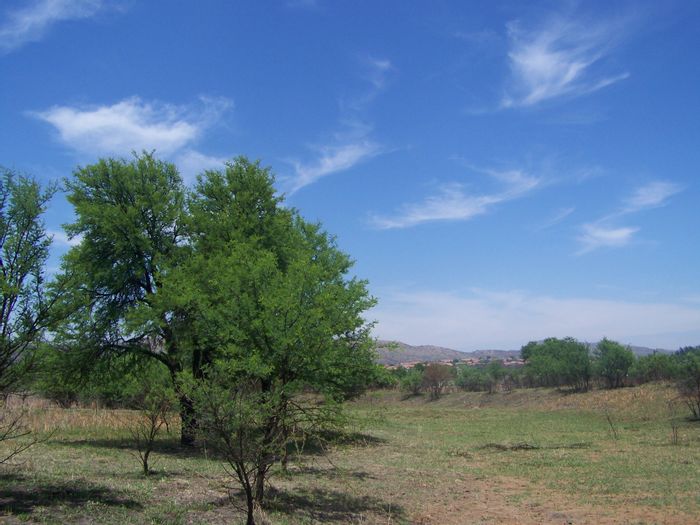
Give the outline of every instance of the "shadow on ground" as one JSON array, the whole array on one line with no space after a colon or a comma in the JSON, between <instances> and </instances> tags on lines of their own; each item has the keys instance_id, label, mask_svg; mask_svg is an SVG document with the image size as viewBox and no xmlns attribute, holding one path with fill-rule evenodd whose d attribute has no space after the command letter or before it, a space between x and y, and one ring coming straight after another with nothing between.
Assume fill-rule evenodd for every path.
<instances>
[{"instance_id":1,"label":"shadow on ground","mask_svg":"<svg viewBox=\"0 0 700 525\"><path fill-rule=\"evenodd\" d=\"M292 516L296 519L303 517L315 522L326 522L349 523L364 519L369 515L376 517L381 517L389 522L395 520L400 521L405 519L405 512L402 507L371 496L355 496L344 492L322 489L303 489L297 488L292 491L288 491L272 488L269 492L265 511L276 512Z\"/></svg>"},{"instance_id":2,"label":"shadow on ground","mask_svg":"<svg viewBox=\"0 0 700 525\"><path fill-rule=\"evenodd\" d=\"M336 446L369 447L383 445L387 440L368 434L357 432L328 432L321 435L310 438L306 440L301 448L297 449L293 444L288 447L288 451L291 455L295 455L298 450L301 456L319 456L323 455L330 449Z\"/></svg>"},{"instance_id":3,"label":"shadow on ground","mask_svg":"<svg viewBox=\"0 0 700 525\"><path fill-rule=\"evenodd\" d=\"M80 507L89 502L96 502L103 505L121 507L129 509L141 509L142 505L138 502L129 498L122 493L105 487L90 484L86 482L74 481L63 484L47 483L14 475L0 475L0 513L26 514L31 513L36 507L46 507L63 506Z\"/></svg>"},{"instance_id":4,"label":"shadow on ground","mask_svg":"<svg viewBox=\"0 0 700 525\"><path fill-rule=\"evenodd\" d=\"M327 433L314 439L308 439L301 448L290 444L288 450L289 456L302 455L316 456L325 454L330 447L337 446L375 446L385 443L386 440L366 434L354 432L346 433ZM152 452L158 454L169 455L186 458L195 458L224 459L215 449L202 445L194 447L184 447L180 444L179 439L173 438L171 439L159 439L154 442ZM76 448L84 447L113 449L131 451L136 451L137 449L133 442L124 438L111 438L107 439L54 440L51 443Z\"/></svg>"},{"instance_id":5,"label":"shadow on ground","mask_svg":"<svg viewBox=\"0 0 700 525\"><path fill-rule=\"evenodd\" d=\"M138 450L133 441L123 438L110 438L108 439L53 440L52 444L78 448L84 447L113 449L131 451ZM199 458L207 455L211 456L210 450L205 453L204 448L196 447L182 447L178 439L158 439L153 444L152 452L157 454L170 455L181 457L195 457Z\"/></svg>"},{"instance_id":6,"label":"shadow on ground","mask_svg":"<svg viewBox=\"0 0 700 525\"><path fill-rule=\"evenodd\" d=\"M340 469L335 467L331 468L324 468L316 466L303 464L301 465L294 465L290 468L289 475L294 476L298 476L323 477L329 479L342 479L350 477L361 480L376 479L376 477L365 471L351 471L344 469Z\"/></svg>"}]
</instances>

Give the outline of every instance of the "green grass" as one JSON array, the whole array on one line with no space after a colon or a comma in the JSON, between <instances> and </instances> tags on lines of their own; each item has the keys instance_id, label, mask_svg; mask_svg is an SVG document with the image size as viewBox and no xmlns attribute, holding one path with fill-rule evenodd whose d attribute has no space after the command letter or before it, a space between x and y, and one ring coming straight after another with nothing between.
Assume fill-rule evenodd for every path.
<instances>
[{"instance_id":1,"label":"green grass","mask_svg":"<svg viewBox=\"0 0 700 525\"><path fill-rule=\"evenodd\" d=\"M274 473L265 522L285 524L318 523L505 523L515 519L523 523L556 522L562 516L587 522L664 523L688 523L700 512L700 423L687 421L684 412L667 408L674 391L662 385L648 385L621 391L566 395L547 390L529 390L503 394L451 394L434 403L420 397L404 400L395 392L375 392L348 406L353 420L350 437L337 444L326 456L309 452L295 463L288 474ZM175 435L164 435L152 457L155 473L147 478L140 474L140 464L127 443L127 432L118 419L93 412L50 410L35 416L36 420L56 418L58 429L49 441L35 446L21 457L22 464L0 472L0 514L8 523L239 523L243 515L230 504L228 487L233 485L217 459L180 450ZM678 426L678 444L671 443L671 422ZM619 439L614 436L606 415L610 416Z\"/></svg>"}]
</instances>

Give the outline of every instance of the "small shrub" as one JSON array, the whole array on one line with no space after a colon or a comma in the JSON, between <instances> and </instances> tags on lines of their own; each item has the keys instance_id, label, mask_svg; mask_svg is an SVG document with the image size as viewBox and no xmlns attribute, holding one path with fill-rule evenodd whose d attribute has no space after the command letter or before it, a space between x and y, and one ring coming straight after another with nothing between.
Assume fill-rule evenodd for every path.
<instances>
[{"instance_id":1,"label":"small shrub","mask_svg":"<svg viewBox=\"0 0 700 525\"><path fill-rule=\"evenodd\" d=\"M439 398L453 378L453 367L446 365L434 363L430 363L426 368L423 374L422 385L430 394L430 399L435 400Z\"/></svg>"},{"instance_id":2,"label":"small shrub","mask_svg":"<svg viewBox=\"0 0 700 525\"><path fill-rule=\"evenodd\" d=\"M9 450L4 451L0 456L0 464L5 463L38 442L37 438L33 436L31 430L25 425L25 417L26 413L23 409L16 410L12 410L6 406L6 402L0 399L0 443L6 442L11 443Z\"/></svg>"},{"instance_id":3,"label":"small shrub","mask_svg":"<svg viewBox=\"0 0 700 525\"><path fill-rule=\"evenodd\" d=\"M153 450L156 438L164 426L168 429L169 425L169 417L176 405L176 397L173 390L159 385L146 387L139 401L139 417L129 428L131 439L137 450L138 456L141 462L144 476L150 474L149 458Z\"/></svg>"},{"instance_id":4,"label":"small shrub","mask_svg":"<svg viewBox=\"0 0 700 525\"><path fill-rule=\"evenodd\" d=\"M260 381L234 378L224 370L210 369L206 379L186 386L192 395L199 418L199 432L228 464L227 472L243 491L246 501L247 525L260 525L261 516L255 514L264 508L266 487L273 465L282 461L286 452L291 446L300 451L307 442L324 443L327 435L338 435L346 423L340 404L328 396L324 399L318 396L296 395L292 388L276 392L262 391Z\"/></svg>"},{"instance_id":5,"label":"small shrub","mask_svg":"<svg viewBox=\"0 0 700 525\"><path fill-rule=\"evenodd\" d=\"M423 383L423 372L416 369L410 369L400 380L400 387L402 391L409 395L418 395L421 391Z\"/></svg>"}]
</instances>

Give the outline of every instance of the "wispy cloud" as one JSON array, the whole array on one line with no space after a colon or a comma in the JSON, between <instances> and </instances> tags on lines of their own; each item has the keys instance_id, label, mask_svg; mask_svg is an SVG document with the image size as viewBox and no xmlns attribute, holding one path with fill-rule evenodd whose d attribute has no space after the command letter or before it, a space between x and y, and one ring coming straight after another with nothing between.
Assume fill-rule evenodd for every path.
<instances>
[{"instance_id":1,"label":"wispy cloud","mask_svg":"<svg viewBox=\"0 0 700 525\"><path fill-rule=\"evenodd\" d=\"M81 235L70 237L62 230L47 230L47 234L52 237L52 245L59 247L71 247L79 245L82 240L82 236Z\"/></svg>"},{"instance_id":2,"label":"wispy cloud","mask_svg":"<svg viewBox=\"0 0 700 525\"><path fill-rule=\"evenodd\" d=\"M601 218L594 222L583 224L577 238L580 248L576 255L582 255L601 248L614 248L626 246L632 242L634 236L641 228L630 226L620 226L615 224L619 219L643 211L664 206L672 196L682 191L682 186L666 181L654 181L635 189L630 196L623 200L622 206L612 213Z\"/></svg>"},{"instance_id":3,"label":"wispy cloud","mask_svg":"<svg viewBox=\"0 0 700 525\"><path fill-rule=\"evenodd\" d=\"M8 53L17 49L27 43L41 40L52 26L63 21L89 18L97 14L105 5L104 0L36 0L31 2L24 8L9 12L0 23L0 53Z\"/></svg>"},{"instance_id":4,"label":"wispy cloud","mask_svg":"<svg viewBox=\"0 0 700 525\"><path fill-rule=\"evenodd\" d=\"M127 154L134 150L154 150L164 155L168 155L195 141L207 127L213 124L220 115L231 106L230 100L222 99L203 99L198 107L179 106L154 102L146 102L137 97L132 97L110 105L87 107L55 106L43 111L29 113L33 116L50 124L57 130L60 141L69 147L79 152L99 155L106 154Z\"/></svg>"},{"instance_id":5,"label":"wispy cloud","mask_svg":"<svg viewBox=\"0 0 700 525\"><path fill-rule=\"evenodd\" d=\"M700 308L696 305L624 300L593 299L584 297L554 297L520 291L493 291L476 289L461 293L431 290L386 290L378 294L381 298L379 304L371 313L371 317L379 321L374 334L383 339L394 339L413 344L436 344L467 351L487 348L518 349L529 341L552 337L572 336L584 341L596 341L605 336L627 343L672 349L696 342L700 336Z\"/></svg>"},{"instance_id":6,"label":"wispy cloud","mask_svg":"<svg viewBox=\"0 0 700 525\"><path fill-rule=\"evenodd\" d=\"M551 217L542 224L537 227L536 226L536 230L544 230L548 228L552 227L562 222L568 217L575 211L575 207L567 207L558 209Z\"/></svg>"},{"instance_id":7,"label":"wispy cloud","mask_svg":"<svg viewBox=\"0 0 700 525\"><path fill-rule=\"evenodd\" d=\"M381 229L391 229L412 227L426 222L443 221L468 220L476 216L487 213L493 207L501 203L518 198L533 190L541 184L541 179L523 173L517 170L506 171L480 170L501 182L505 187L499 192L480 194L470 194L466 192L463 185L458 183L451 183L441 185L437 194L428 197L422 202L404 205L399 212L392 216L387 217L377 216L372 217L371 224L375 227Z\"/></svg>"},{"instance_id":8,"label":"wispy cloud","mask_svg":"<svg viewBox=\"0 0 700 525\"><path fill-rule=\"evenodd\" d=\"M647 209L659 207L665 205L670 197L680 192L682 189L681 185L666 181L655 181L647 184L636 189L630 197L625 200L623 211L626 213L631 213Z\"/></svg>"},{"instance_id":9,"label":"wispy cloud","mask_svg":"<svg viewBox=\"0 0 700 525\"><path fill-rule=\"evenodd\" d=\"M389 74L393 67L391 61L387 59L380 59L372 57L367 58L368 70L368 78L376 90L380 90L384 88Z\"/></svg>"},{"instance_id":10,"label":"wispy cloud","mask_svg":"<svg viewBox=\"0 0 700 525\"><path fill-rule=\"evenodd\" d=\"M352 142L334 146L323 146L318 149L319 153L317 158L311 163L305 164L298 162L294 162L296 176L288 190L291 194L323 177L349 169L358 164L377 155L381 152L381 147L377 144L365 139L358 142Z\"/></svg>"},{"instance_id":11,"label":"wispy cloud","mask_svg":"<svg viewBox=\"0 0 700 525\"><path fill-rule=\"evenodd\" d=\"M559 17L550 20L539 28L526 31L519 22L508 23L508 33L510 41L509 59L511 74L511 87L500 103L502 107L532 106L548 100L563 96L576 96L594 92L629 77L629 72L609 73L605 67L605 60L611 52L614 42L619 36L620 28L618 24L589 23Z\"/></svg>"},{"instance_id":12,"label":"wispy cloud","mask_svg":"<svg viewBox=\"0 0 700 525\"><path fill-rule=\"evenodd\" d=\"M308 147L315 153L312 159L304 161L293 159L288 162L294 167L295 175L284 181L285 191L290 195L326 176L345 171L386 151L382 145L372 138L372 125L367 122L365 116L369 105L386 86L388 76L394 68L390 60L370 57L362 60L364 70L363 77L370 83L370 88L356 97L341 102L341 115L338 128L331 135L331 140L322 144Z\"/></svg>"},{"instance_id":13,"label":"wispy cloud","mask_svg":"<svg viewBox=\"0 0 700 525\"><path fill-rule=\"evenodd\" d=\"M594 223L588 223L581 226L582 232L578 238L581 247L577 254L581 255L603 247L621 247L629 244L633 236L640 229L635 227L612 227Z\"/></svg>"}]
</instances>

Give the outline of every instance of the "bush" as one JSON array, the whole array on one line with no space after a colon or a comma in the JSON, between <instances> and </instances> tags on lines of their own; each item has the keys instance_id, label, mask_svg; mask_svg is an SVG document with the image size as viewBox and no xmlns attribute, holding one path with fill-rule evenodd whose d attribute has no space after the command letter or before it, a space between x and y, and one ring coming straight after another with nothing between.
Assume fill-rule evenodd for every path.
<instances>
[{"instance_id":1,"label":"bush","mask_svg":"<svg viewBox=\"0 0 700 525\"><path fill-rule=\"evenodd\" d=\"M489 390L489 380L483 369L478 367L466 366L460 366L457 370L457 375L455 381L455 385L463 390L476 392Z\"/></svg>"},{"instance_id":2,"label":"bush","mask_svg":"<svg viewBox=\"0 0 700 525\"><path fill-rule=\"evenodd\" d=\"M572 338L559 339L555 338L548 338L541 342L530 342L521 349L522 358L526 361L525 372L531 384L538 386L563 386L580 391L588 390L592 373L592 366L587 346Z\"/></svg>"},{"instance_id":3,"label":"bush","mask_svg":"<svg viewBox=\"0 0 700 525\"><path fill-rule=\"evenodd\" d=\"M131 439L136 448L144 475L150 475L149 459L154 447L156 438L164 426L168 429L170 416L177 406L177 398L173 389L168 384L149 382L143 385L142 390L138 396L137 405L139 412L138 418L132 422L129 428Z\"/></svg>"},{"instance_id":4,"label":"bush","mask_svg":"<svg viewBox=\"0 0 700 525\"><path fill-rule=\"evenodd\" d=\"M681 397L691 411L693 419L700 419L700 346L697 347L681 349L677 355L679 365L677 386Z\"/></svg>"},{"instance_id":5,"label":"bush","mask_svg":"<svg viewBox=\"0 0 700 525\"><path fill-rule=\"evenodd\" d=\"M370 388L380 389L385 388L394 388L398 384L399 380L392 371L380 365L375 365L373 376L369 384Z\"/></svg>"},{"instance_id":6,"label":"bush","mask_svg":"<svg viewBox=\"0 0 700 525\"><path fill-rule=\"evenodd\" d=\"M410 395L416 395L420 394L423 383L423 373L421 370L411 369L400 379L400 389L404 392Z\"/></svg>"},{"instance_id":7,"label":"bush","mask_svg":"<svg viewBox=\"0 0 700 525\"><path fill-rule=\"evenodd\" d=\"M605 338L598 343L595 352L595 370L597 375L603 379L608 388L619 388L623 386L628 374L636 359L632 351L617 342Z\"/></svg>"},{"instance_id":8,"label":"bush","mask_svg":"<svg viewBox=\"0 0 700 525\"><path fill-rule=\"evenodd\" d=\"M648 355L639 357L632 366L629 373L630 377L637 383L644 383L654 381L670 380L676 378L678 374L678 361L668 354L658 353Z\"/></svg>"},{"instance_id":9,"label":"bush","mask_svg":"<svg viewBox=\"0 0 700 525\"><path fill-rule=\"evenodd\" d=\"M434 363L430 363L426 368L423 374L422 386L429 392L431 400L436 400L443 394L444 390L453 378L453 367L446 365Z\"/></svg>"},{"instance_id":10,"label":"bush","mask_svg":"<svg viewBox=\"0 0 700 525\"><path fill-rule=\"evenodd\" d=\"M508 371L501 361L497 360L493 360L485 367L485 374L488 381L488 389L489 393L493 393L497 387L508 375Z\"/></svg>"},{"instance_id":11,"label":"bush","mask_svg":"<svg viewBox=\"0 0 700 525\"><path fill-rule=\"evenodd\" d=\"M286 460L288 449L293 448L299 450L308 442L324 442L324 436L337 434L343 430L346 421L340 404L329 396L304 394L293 387L271 391L264 391L260 380L235 378L230 367L210 368L202 381L183 378L183 386L194 401L201 435L214 450L218 452L228 465L227 473L242 489L246 499L247 525L255 525L254 511L264 506L266 487L273 466Z\"/></svg>"}]
</instances>

